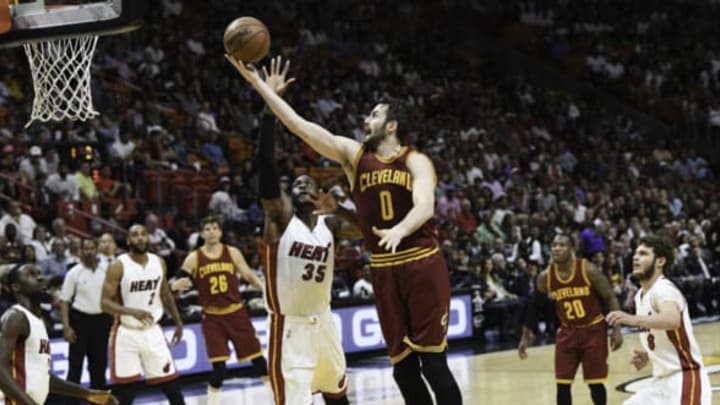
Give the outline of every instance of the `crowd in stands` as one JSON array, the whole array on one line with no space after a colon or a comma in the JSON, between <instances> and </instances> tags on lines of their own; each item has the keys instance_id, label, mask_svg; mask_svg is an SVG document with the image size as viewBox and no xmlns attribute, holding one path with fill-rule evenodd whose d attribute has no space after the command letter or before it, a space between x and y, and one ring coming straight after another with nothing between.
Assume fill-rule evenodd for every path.
<instances>
[{"instance_id":1,"label":"crowd in stands","mask_svg":"<svg viewBox=\"0 0 720 405\"><path fill-rule=\"evenodd\" d=\"M341 134L362 140L362 117L384 93L404 99L413 109L407 142L429 154L438 173L436 221L454 289L472 292L477 308L510 335L516 332L528 298L534 291L533 277L548 264L550 240L557 231L574 234L578 254L588 258L606 273L625 309L631 309L635 286L630 278L632 249L640 236L660 233L675 243L677 258L671 274L691 300L693 316L720 312L720 202L712 162L688 145L656 142L653 134L627 117L615 115L594 98L555 89L529 76L510 73L481 50L459 44L454 30L467 29L446 24L450 14L486 12L482 2L374 1L320 2L246 1L241 7L233 2L152 1L149 17L143 29L127 35L101 38L95 58L92 96L103 115L87 123L35 124L28 130L23 127L33 98L22 52L0 52L0 195L4 201L0 222L0 263L39 262L47 276L59 278L77 258L81 238L109 234L122 248L125 228L132 223L147 224L153 250L167 259L171 273L198 241L196 229L200 217L212 212L224 216L226 241L241 248L252 268L261 273L259 236L263 215L256 193L258 178L251 156L261 102L222 56L221 34L231 15L254 15L267 22L273 39L272 51L292 60L291 76L298 78L286 96L301 114ZM651 67L671 83L673 65L663 72L672 52L662 52L646 42L633 45L627 29L644 26L644 38L664 38L663 18L648 13L648 21L609 18L613 15L578 21L583 33L571 36L606 54L605 79L638 83L650 100L650 84L635 79ZM289 134L282 133L277 157L287 178L309 170L349 205L341 170ZM371 297L366 257L360 240L337 242L335 300ZM542 3L517 3L518 20L538 27L536 41L558 38L570 2L558 0ZM587 40L596 33L615 32L613 37L631 44L620 75L606 64L616 56L612 40ZM690 94L695 83L679 80L674 85L676 94ZM707 92L715 94L717 69L707 79ZM712 48L696 54L707 58ZM615 31L606 29L608 24L619 24ZM615 1L619 11L627 3Z\"/></svg>"}]
</instances>

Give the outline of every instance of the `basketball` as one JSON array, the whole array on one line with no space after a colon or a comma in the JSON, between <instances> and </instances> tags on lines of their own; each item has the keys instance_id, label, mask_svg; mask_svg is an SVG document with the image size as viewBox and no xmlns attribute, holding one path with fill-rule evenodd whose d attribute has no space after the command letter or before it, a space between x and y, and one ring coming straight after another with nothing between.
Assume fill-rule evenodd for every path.
<instances>
[{"instance_id":1,"label":"basketball","mask_svg":"<svg viewBox=\"0 0 720 405\"><path fill-rule=\"evenodd\" d=\"M245 63L256 63L263 59L269 51L270 45L270 35L266 26L259 20L253 17L246 17L236 18L226 27L223 40L226 53Z\"/></svg>"}]
</instances>

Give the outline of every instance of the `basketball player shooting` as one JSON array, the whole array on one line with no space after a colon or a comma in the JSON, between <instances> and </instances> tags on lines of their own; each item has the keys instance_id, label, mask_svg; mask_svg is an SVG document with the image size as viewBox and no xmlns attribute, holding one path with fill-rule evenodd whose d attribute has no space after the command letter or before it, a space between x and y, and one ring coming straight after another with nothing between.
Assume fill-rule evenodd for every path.
<instances>
[{"instance_id":1,"label":"basketball player shooting","mask_svg":"<svg viewBox=\"0 0 720 405\"><path fill-rule=\"evenodd\" d=\"M378 315L394 370L393 376L407 404L426 405L435 403L422 377L427 380L438 404L455 405L462 403L461 393L447 363L446 352L450 294L450 282L446 263L435 236L435 230L430 221L434 214L436 178L434 166L427 156L403 145L403 139L408 121L403 104L390 100L379 101L365 119L366 139L362 144L348 137L334 135L326 129L301 117L263 80L255 69L229 55L225 56L263 98L270 109L288 129L322 155L339 163L347 176L357 209L357 216L366 246L371 253L370 266Z\"/></svg>"},{"instance_id":2,"label":"basketball player shooting","mask_svg":"<svg viewBox=\"0 0 720 405\"><path fill-rule=\"evenodd\" d=\"M26 405L45 403L48 393L81 399L96 404L118 404L117 399L111 395L109 391L94 390L56 377L50 371L50 344L46 328L40 314L40 295L42 291L42 284L39 276L41 271L37 265L27 264L15 267L6 274L2 283L9 291L16 304L6 311L0 320L0 365L0 401L4 403L16 403Z\"/></svg>"}]
</instances>

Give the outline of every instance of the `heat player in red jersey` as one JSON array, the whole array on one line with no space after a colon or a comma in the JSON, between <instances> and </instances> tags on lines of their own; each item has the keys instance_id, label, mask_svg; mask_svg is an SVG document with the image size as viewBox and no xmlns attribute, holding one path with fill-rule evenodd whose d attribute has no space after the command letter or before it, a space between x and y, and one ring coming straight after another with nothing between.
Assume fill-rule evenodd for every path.
<instances>
[{"instance_id":1,"label":"heat player in red jersey","mask_svg":"<svg viewBox=\"0 0 720 405\"><path fill-rule=\"evenodd\" d=\"M450 294L449 276L446 263L434 237L434 231L428 222L434 216L436 177L434 167L427 155L403 146L403 137L407 132L408 121L402 103L390 100L377 103L364 121L367 136L363 144L347 137L335 135L324 128L301 117L263 80L254 68L226 55L226 57L263 98L269 108L287 128L319 153L341 165L350 184L366 247L371 253L371 274L379 320L394 368L394 377L406 403L414 405L430 405L434 402L422 377L428 381L438 404L455 405L462 403L461 393L447 363L446 352Z\"/></svg>"},{"instance_id":2,"label":"heat player in red jersey","mask_svg":"<svg viewBox=\"0 0 720 405\"><path fill-rule=\"evenodd\" d=\"M220 403L220 392L225 374L225 363L229 358L228 342L232 342L239 361L251 361L256 373L263 377L267 377L267 363L239 291L239 276L246 280L259 290L263 292L263 285L259 278L251 271L242 254L237 248L221 243L222 232L220 218L213 216L208 216L201 221L201 235L205 241L204 245L190 253L185 259L181 269L181 277L171 282L171 288L179 292L192 287L193 281L198 291L198 299L203 311L201 322L208 357L213 367L208 386L208 405L215 405Z\"/></svg>"},{"instance_id":3,"label":"heat player in red jersey","mask_svg":"<svg viewBox=\"0 0 720 405\"><path fill-rule=\"evenodd\" d=\"M604 384L608 375L607 358L608 354L607 327L603 312L603 302L610 311L619 309L619 303L606 276L589 261L575 258L571 236L564 234L557 234L554 238L551 247L552 261L548 268L538 275L535 302L530 305L518 351L521 359L527 358L526 348L534 341L533 332L537 325L537 310L542 295L548 295L555 303L556 312L560 325L556 334L555 357L555 371L557 387L557 405L568 405L572 403L571 388L578 366L582 364L584 382L589 385L594 405L605 405L607 396ZM623 339L619 329L615 327L609 342L613 351L621 347Z\"/></svg>"}]
</instances>

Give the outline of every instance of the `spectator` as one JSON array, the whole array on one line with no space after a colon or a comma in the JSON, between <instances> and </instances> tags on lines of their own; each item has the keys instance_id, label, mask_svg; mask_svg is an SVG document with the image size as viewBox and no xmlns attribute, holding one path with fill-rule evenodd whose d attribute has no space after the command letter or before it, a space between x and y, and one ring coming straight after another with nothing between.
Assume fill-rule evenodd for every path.
<instances>
[{"instance_id":1,"label":"spectator","mask_svg":"<svg viewBox=\"0 0 720 405\"><path fill-rule=\"evenodd\" d=\"M12 223L19 233L20 241L23 243L29 243L33 237L33 232L36 226L34 219L30 216L22 212L21 203L18 201L9 201L6 214L0 218L0 229L5 229L6 225Z\"/></svg>"}]
</instances>

